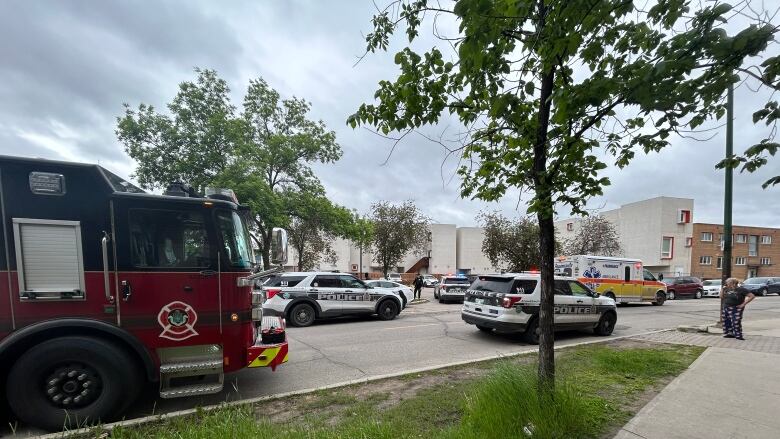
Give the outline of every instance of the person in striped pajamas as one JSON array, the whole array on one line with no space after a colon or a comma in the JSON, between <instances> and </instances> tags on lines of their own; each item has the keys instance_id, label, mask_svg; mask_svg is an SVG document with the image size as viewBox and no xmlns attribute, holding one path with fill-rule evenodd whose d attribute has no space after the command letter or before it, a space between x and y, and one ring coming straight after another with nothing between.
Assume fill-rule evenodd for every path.
<instances>
[{"instance_id":1,"label":"person in striped pajamas","mask_svg":"<svg viewBox=\"0 0 780 439\"><path fill-rule=\"evenodd\" d=\"M742 332L742 319L745 306L752 301L755 297L753 293L743 287L739 286L740 282L734 278L728 278L721 292L721 298L724 302L723 313L723 326L724 338L734 338L738 340L744 340Z\"/></svg>"}]
</instances>

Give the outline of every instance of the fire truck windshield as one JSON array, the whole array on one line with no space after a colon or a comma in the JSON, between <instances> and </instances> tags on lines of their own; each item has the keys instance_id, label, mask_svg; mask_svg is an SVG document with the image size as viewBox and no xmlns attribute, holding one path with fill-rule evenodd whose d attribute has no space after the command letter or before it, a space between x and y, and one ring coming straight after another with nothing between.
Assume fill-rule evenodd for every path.
<instances>
[{"instance_id":1,"label":"fire truck windshield","mask_svg":"<svg viewBox=\"0 0 780 439\"><path fill-rule=\"evenodd\" d=\"M218 226L222 237L224 250L232 266L242 268L251 268L253 264L253 256L247 228L241 216L236 211L220 211L217 215Z\"/></svg>"}]
</instances>

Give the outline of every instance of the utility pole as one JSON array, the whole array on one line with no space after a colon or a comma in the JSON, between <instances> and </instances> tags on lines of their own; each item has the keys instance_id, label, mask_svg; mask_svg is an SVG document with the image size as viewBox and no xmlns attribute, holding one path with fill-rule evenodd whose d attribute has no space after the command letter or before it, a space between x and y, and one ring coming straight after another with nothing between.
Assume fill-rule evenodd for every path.
<instances>
[{"instance_id":1,"label":"utility pole","mask_svg":"<svg viewBox=\"0 0 780 439\"><path fill-rule=\"evenodd\" d=\"M733 167L727 166L725 170L724 227L723 231L724 235L723 248L722 275L722 287L725 286L725 281L732 276L732 214L733 182ZM727 96L727 112L726 135L726 158L729 159L733 157L733 93L734 90L733 83L729 85ZM721 315L718 323L722 324L723 299L721 297Z\"/></svg>"}]
</instances>

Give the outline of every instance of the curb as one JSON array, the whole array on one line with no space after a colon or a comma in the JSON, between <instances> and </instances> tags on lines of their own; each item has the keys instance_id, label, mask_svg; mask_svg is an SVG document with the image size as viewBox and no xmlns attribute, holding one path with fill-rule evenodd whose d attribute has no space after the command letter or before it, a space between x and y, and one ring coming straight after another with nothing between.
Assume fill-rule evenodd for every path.
<instances>
[{"instance_id":1,"label":"curb","mask_svg":"<svg viewBox=\"0 0 780 439\"><path fill-rule=\"evenodd\" d=\"M717 327L717 324L712 324L710 325L681 325L677 327L677 330L681 332L694 333L700 332L703 333L722 334L723 332L722 328Z\"/></svg>"},{"instance_id":2,"label":"curb","mask_svg":"<svg viewBox=\"0 0 780 439\"><path fill-rule=\"evenodd\" d=\"M452 367L516 356L537 352L538 348L531 348L512 352L493 355L471 360L452 362L444 364L385 374L378 375L341 382L318 387L298 390L268 395L182 410L167 413L136 418L102 425L55 433L51 433L37 436L31 436L41 439L51 439L66 438L88 434L96 429L110 432L113 428L135 426L210 411L223 408L250 404L287 397L294 396L358 384L365 383ZM555 351L580 346L601 343L670 331L675 329L663 329L634 334L621 336L601 338L553 347Z\"/></svg>"}]
</instances>

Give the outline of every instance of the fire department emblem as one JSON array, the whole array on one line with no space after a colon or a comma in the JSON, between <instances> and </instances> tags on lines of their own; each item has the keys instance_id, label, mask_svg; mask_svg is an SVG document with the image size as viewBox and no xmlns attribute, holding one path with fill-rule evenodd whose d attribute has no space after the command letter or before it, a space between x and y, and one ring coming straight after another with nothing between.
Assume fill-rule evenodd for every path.
<instances>
[{"instance_id":1,"label":"fire department emblem","mask_svg":"<svg viewBox=\"0 0 780 439\"><path fill-rule=\"evenodd\" d=\"M181 341L199 334L195 331L194 326L197 320L197 314L191 306L183 302L175 301L164 306L160 311L158 315L158 322L164 330L160 333L159 337L177 341Z\"/></svg>"}]
</instances>

